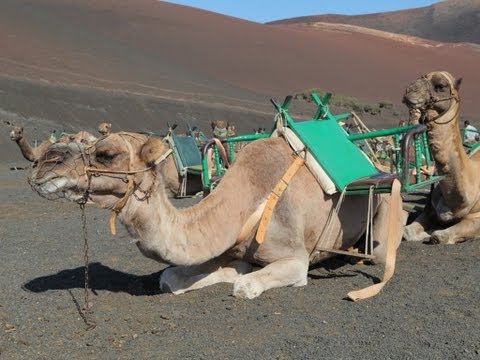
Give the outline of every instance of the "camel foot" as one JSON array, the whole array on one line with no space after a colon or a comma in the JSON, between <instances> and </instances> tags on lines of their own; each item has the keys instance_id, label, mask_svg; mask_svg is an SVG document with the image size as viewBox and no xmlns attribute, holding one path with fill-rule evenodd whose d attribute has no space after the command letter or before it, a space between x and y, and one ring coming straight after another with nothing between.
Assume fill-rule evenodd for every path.
<instances>
[{"instance_id":1,"label":"camel foot","mask_svg":"<svg viewBox=\"0 0 480 360\"><path fill-rule=\"evenodd\" d=\"M422 229L422 230L417 229L410 225L404 228L403 237L404 241L425 241L429 239L430 235Z\"/></svg>"},{"instance_id":2,"label":"camel foot","mask_svg":"<svg viewBox=\"0 0 480 360\"><path fill-rule=\"evenodd\" d=\"M428 242L430 244L454 244L456 243L452 237L447 233L443 231L436 231L434 232L433 232Z\"/></svg>"}]
</instances>

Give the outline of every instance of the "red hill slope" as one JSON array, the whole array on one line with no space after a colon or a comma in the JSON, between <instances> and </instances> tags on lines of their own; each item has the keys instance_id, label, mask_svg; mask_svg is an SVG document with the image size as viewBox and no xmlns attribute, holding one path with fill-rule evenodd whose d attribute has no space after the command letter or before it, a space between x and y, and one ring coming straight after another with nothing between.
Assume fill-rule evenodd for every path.
<instances>
[{"instance_id":1,"label":"red hill slope","mask_svg":"<svg viewBox=\"0 0 480 360\"><path fill-rule=\"evenodd\" d=\"M0 111L17 113L24 117L39 116L55 123L88 121L92 124L106 118L123 119L120 125L137 128L177 118L201 118L206 125L216 113L225 116L233 112L272 112L268 99L311 88L320 88L370 101L388 100L399 104L406 85L420 74L437 69L444 69L464 78L463 97L464 112L476 116L478 99L476 84L480 82L478 67L480 52L469 46L422 41L408 38L394 38L332 26L317 29L301 27L262 25L195 9L152 0L128 0L122 1L100 0L2 0L0 4L0 91ZM135 104L126 110L123 99L102 99L98 93L129 97ZM217 113L195 112L199 106L216 109ZM174 101L176 105L168 109L161 104ZM29 95L33 85L39 87L35 94ZM47 102L52 109L46 112Z\"/></svg>"},{"instance_id":2,"label":"red hill slope","mask_svg":"<svg viewBox=\"0 0 480 360\"><path fill-rule=\"evenodd\" d=\"M270 24L293 24L322 22L354 25L369 28L401 34L409 35L444 42L466 42L480 44L480 0L448 0L426 7L400 11L353 16L335 15L324 15L300 17L271 22Z\"/></svg>"}]
</instances>

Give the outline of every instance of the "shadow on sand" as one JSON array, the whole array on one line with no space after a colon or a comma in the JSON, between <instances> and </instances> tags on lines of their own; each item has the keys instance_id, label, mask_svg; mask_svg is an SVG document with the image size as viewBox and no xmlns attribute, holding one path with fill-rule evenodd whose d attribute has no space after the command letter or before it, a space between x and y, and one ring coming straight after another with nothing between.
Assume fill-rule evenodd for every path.
<instances>
[{"instance_id":1,"label":"shadow on sand","mask_svg":"<svg viewBox=\"0 0 480 360\"><path fill-rule=\"evenodd\" d=\"M149 296L163 293L159 288L159 278L163 270L147 275L138 275L130 274L113 269L98 262L89 264L89 286L92 292L96 294L96 290L104 290L112 292L122 292L137 296ZM45 292L51 290L61 290L84 289L84 267L78 267L73 269L63 270L55 274L38 277L27 282L21 287L26 291L36 293ZM358 269L349 269L345 271L338 271L339 268L345 267L349 263L340 257L327 260L320 264L311 267L308 276L312 279L325 279L332 278L353 277L361 275L371 280L375 283L382 281L378 278Z\"/></svg>"},{"instance_id":2,"label":"shadow on sand","mask_svg":"<svg viewBox=\"0 0 480 360\"><path fill-rule=\"evenodd\" d=\"M156 295L161 293L159 286L159 277L163 271L156 272L149 275L137 275L125 273L108 267L98 262L89 264L89 284L93 294L98 290L104 290L114 292L124 292L135 296ZM50 290L69 290L77 288L84 288L84 267L79 267L72 269L63 270L55 274L38 277L26 283L21 287L28 292L40 293Z\"/></svg>"}]
</instances>

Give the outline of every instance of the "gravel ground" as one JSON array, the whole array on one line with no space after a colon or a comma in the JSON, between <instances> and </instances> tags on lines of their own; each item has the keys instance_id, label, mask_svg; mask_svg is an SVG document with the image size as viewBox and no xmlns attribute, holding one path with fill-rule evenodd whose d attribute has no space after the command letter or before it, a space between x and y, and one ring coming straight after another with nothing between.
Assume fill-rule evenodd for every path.
<instances>
[{"instance_id":1,"label":"gravel ground","mask_svg":"<svg viewBox=\"0 0 480 360\"><path fill-rule=\"evenodd\" d=\"M179 296L159 293L157 283L163 266L143 257L122 228L115 238L108 233L107 222L110 213L87 206L91 293L90 298L94 308L90 318L97 326L89 331L78 310L84 306L84 254L80 209L74 204L46 201L29 189L24 171L10 171L4 163L0 168L0 262L2 266L0 302L0 359L7 359L338 359L480 359L480 295L478 258L480 254L480 241L472 241L452 246L431 246L419 243L402 243L398 253L396 275L377 297L356 303L343 299L347 292L368 285L383 275L381 266L352 265L344 258L335 259L318 268L311 270L308 285L301 288L285 288L270 290L253 300L240 300L233 298L231 285L217 285ZM188 206L193 200L174 201L179 206Z\"/></svg>"}]
</instances>

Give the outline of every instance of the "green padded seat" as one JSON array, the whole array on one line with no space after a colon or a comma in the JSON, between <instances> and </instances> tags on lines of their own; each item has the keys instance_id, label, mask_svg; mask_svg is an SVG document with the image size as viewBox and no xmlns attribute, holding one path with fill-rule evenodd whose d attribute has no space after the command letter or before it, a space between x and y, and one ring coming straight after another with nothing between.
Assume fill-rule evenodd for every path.
<instances>
[{"instance_id":1,"label":"green padded seat","mask_svg":"<svg viewBox=\"0 0 480 360\"><path fill-rule=\"evenodd\" d=\"M299 122L288 121L288 125L294 132L299 137L331 179L340 192L344 190L348 185L360 179L367 178L380 173L378 171L363 152L353 143L347 137L347 135L338 123L334 120L326 119L328 120L311 120Z\"/></svg>"},{"instance_id":2,"label":"green padded seat","mask_svg":"<svg viewBox=\"0 0 480 360\"><path fill-rule=\"evenodd\" d=\"M190 168L201 166L202 162L201 154L194 138L189 136L178 136L174 134L172 136L174 143L176 147L183 167Z\"/></svg>"}]
</instances>

